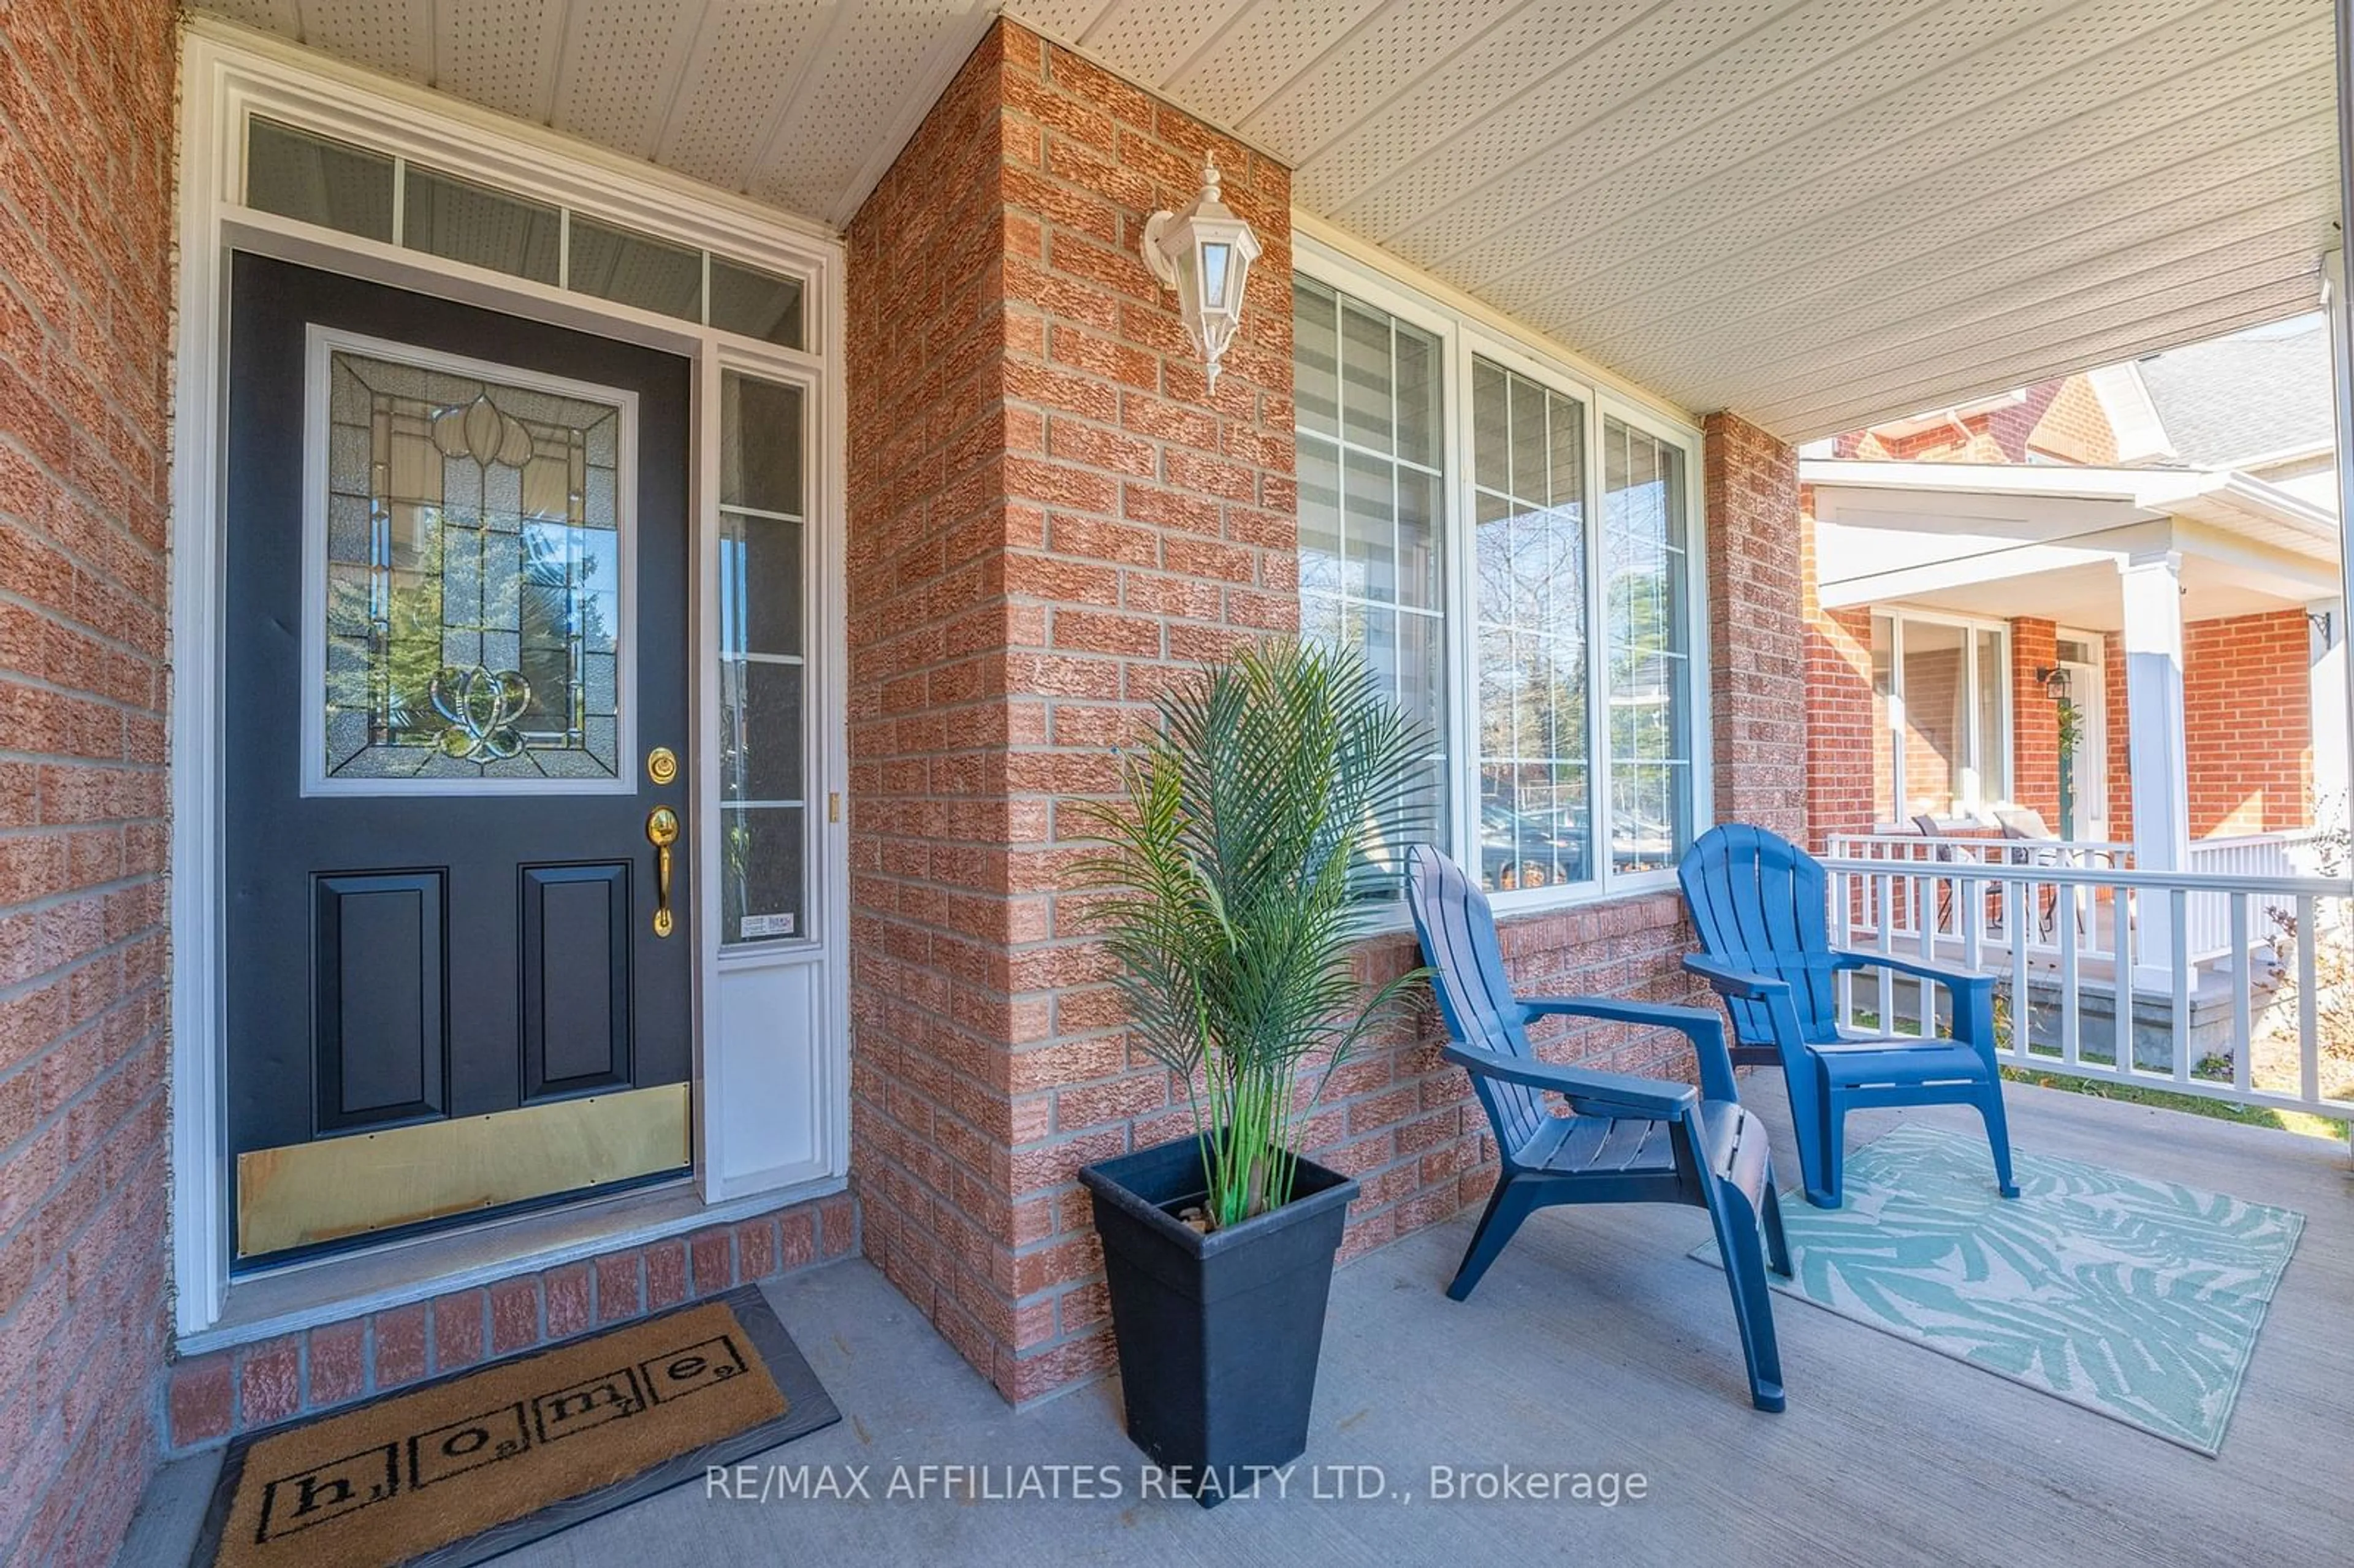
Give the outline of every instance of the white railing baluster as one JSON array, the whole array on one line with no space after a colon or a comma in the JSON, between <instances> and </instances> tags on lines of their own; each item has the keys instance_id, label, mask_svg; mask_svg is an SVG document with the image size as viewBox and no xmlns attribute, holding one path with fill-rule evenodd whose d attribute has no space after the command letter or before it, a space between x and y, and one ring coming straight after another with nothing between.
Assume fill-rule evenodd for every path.
<instances>
[{"instance_id":1,"label":"white railing baluster","mask_svg":"<svg viewBox=\"0 0 2354 1568\"><path fill-rule=\"evenodd\" d=\"M1881 1035L1896 1033L1893 1008L1893 976L1885 967L1876 969L1877 1009L1875 1029ZM1889 901L1893 889L1891 877L1879 878L1881 916L1875 923L1875 950L1885 955L1893 951L1893 914Z\"/></svg>"},{"instance_id":2,"label":"white railing baluster","mask_svg":"<svg viewBox=\"0 0 2354 1568\"><path fill-rule=\"evenodd\" d=\"M2296 901L2297 969L2300 1095L2307 1104L2319 1101L2319 1034L2317 951L2320 938L2317 901L2311 893L2299 893Z\"/></svg>"},{"instance_id":3,"label":"white railing baluster","mask_svg":"<svg viewBox=\"0 0 2354 1568\"><path fill-rule=\"evenodd\" d=\"M2061 1007L2060 1029L2062 1064L2073 1072L2081 1067L2080 958L2075 924L2073 919L2063 922L2059 930ZM2097 900L2094 909L2097 919Z\"/></svg>"},{"instance_id":4,"label":"white railing baluster","mask_svg":"<svg viewBox=\"0 0 2354 1568\"><path fill-rule=\"evenodd\" d=\"M2001 884L2004 930L2010 935L2011 1053L2023 1065L2031 1057L2031 1033L2032 1005L2028 985L2028 959L2025 945L2017 939L2018 922L2022 903L2029 895L2020 883L2013 879Z\"/></svg>"},{"instance_id":5,"label":"white railing baluster","mask_svg":"<svg viewBox=\"0 0 2354 1568\"><path fill-rule=\"evenodd\" d=\"M2190 1057L2192 967L2190 956L2190 935L2187 926L2190 895L2180 887L2168 889L2171 918L2172 1008L2171 1075L2179 1084L2190 1078Z\"/></svg>"},{"instance_id":6,"label":"white railing baluster","mask_svg":"<svg viewBox=\"0 0 2354 1568\"><path fill-rule=\"evenodd\" d=\"M2237 959L2232 968L2232 1087L2243 1096L2251 1088L2253 1047L2251 945L2249 928L2249 895L2240 890L2230 895L2230 937Z\"/></svg>"},{"instance_id":7,"label":"white railing baluster","mask_svg":"<svg viewBox=\"0 0 2354 1568\"><path fill-rule=\"evenodd\" d=\"M1967 878L1959 881L1957 897L1967 899L1971 906L1961 925L1962 959L1964 966L1973 970L1980 969L1984 941L1987 937L1984 917L1985 894L1976 878Z\"/></svg>"},{"instance_id":8,"label":"white railing baluster","mask_svg":"<svg viewBox=\"0 0 2354 1568\"><path fill-rule=\"evenodd\" d=\"M1851 906L1852 895L1849 872L1833 870L1830 877L1838 944L1842 949L1852 946L1854 912ZM1842 971L1835 977L1835 1002L1837 1022L1843 1027L1852 1027L1852 971ZM1844 853L1845 840L1835 835L1829 842L1829 853L1836 857Z\"/></svg>"},{"instance_id":9,"label":"white railing baluster","mask_svg":"<svg viewBox=\"0 0 2354 1568\"><path fill-rule=\"evenodd\" d=\"M1925 962L1936 962L1936 942L1941 923L1937 912L1940 888L1953 885L1935 873L1915 880L1915 886L1922 891L1922 918L1916 918L1917 956ZM1937 991L1926 982L1914 981L1912 987L1915 1020L1919 1033L1925 1037L1937 1033Z\"/></svg>"},{"instance_id":10,"label":"white railing baluster","mask_svg":"<svg viewBox=\"0 0 2354 1568\"><path fill-rule=\"evenodd\" d=\"M2113 954L2112 1070L2129 1081L2133 1073L2134 955L2137 943L2129 890L2122 885L2112 890L2117 914Z\"/></svg>"}]
</instances>

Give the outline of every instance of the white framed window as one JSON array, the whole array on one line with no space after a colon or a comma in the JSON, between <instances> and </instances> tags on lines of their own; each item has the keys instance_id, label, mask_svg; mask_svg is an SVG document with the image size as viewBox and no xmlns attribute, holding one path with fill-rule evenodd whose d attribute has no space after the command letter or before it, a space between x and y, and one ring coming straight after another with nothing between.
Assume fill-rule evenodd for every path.
<instances>
[{"instance_id":1,"label":"white framed window","mask_svg":"<svg viewBox=\"0 0 2354 1568\"><path fill-rule=\"evenodd\" d=\"M1359 649L1434 738L1429 834L1505 906L1568 901L1659 884L1705 822L1704 671L1691 646L1701 609L1699 433L1493 326L1314 246L1302 245L1295 276L1294 328L1303 634Z\"/></svg>"},{"instance_id":2,"label":"white framed window","mask_svg":"<svg viewBox=\"0 0 2354 1568\"><path fill-rule=\"evenodd\" d=\"M1871 643L1874 711L1874 799L1882 821L1900 825L1924 815L1941 819L1976 817L2009 801L2011 738L2009 633L2005 623L1912 610L1874 610Z\"/></svg>"}]
</instances>

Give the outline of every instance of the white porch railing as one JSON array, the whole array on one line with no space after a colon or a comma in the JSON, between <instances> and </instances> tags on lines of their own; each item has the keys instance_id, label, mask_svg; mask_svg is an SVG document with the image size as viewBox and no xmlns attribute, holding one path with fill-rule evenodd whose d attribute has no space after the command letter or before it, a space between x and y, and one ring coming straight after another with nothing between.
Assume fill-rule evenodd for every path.
<instances>
[{"instance_id":1,"label":"white porch railing","mask_svg":"<svg viewBox=\"0 0 2354 1568\"><path fill-rule=\"evenodd\" d=\"M1998 1049L2007 1064L2278 1107L2354 1117L2354 883L2338 877L2131 870L2126 846L1845 834L1829 842L1829 923L1840 945L1930 959L1998 976ZM1950 1025L1944 993L1878 969L1843 977L1842 1021L1854 1028L1903 1033ZM2194 950L2199 909L2217 911L2209 963ZM2163 932L2164 952L2142 950L2144 928Z\"/></svg>"},{"instance_id":2,"label":"white porch railing","mask_svg":"<svg viewBox=\"0 0 2354 1568\"><path fill-rule=\"evenodd\" d=\"M2323 829L2310 829L2201 840L2190 844L2185 870L2202 874L2231 878L2317 876L2323 873L2318 855L2326 835ZM2204 895L2192 898L2189 916L2192 952L2196 960L2228 951L2230 911L2226 900ZM2268 939L2295 911L2288 904L2261 899L2254 909L2252 927L2258 941Z\"/></svg>"}]
</instances>

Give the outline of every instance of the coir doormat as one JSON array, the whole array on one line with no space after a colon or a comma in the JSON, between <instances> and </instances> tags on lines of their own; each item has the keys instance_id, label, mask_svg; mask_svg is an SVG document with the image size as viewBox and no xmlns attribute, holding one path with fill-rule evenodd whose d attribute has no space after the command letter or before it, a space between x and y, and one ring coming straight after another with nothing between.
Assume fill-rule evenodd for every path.
<instances>
[{"instance_id":1,"label":"coir doormat","mask_svg":"<svg viewBox=\"0 0 2354 1568\"><path fill-rule=\"evenodd\" d=\"M831 1424L840 1415L757 1288L744 1288L620 1329L443 1379L346 1411L239 1438L228 1449L191 1568L455 1568L488 1558Z\"/></svg>"}]
</instances>

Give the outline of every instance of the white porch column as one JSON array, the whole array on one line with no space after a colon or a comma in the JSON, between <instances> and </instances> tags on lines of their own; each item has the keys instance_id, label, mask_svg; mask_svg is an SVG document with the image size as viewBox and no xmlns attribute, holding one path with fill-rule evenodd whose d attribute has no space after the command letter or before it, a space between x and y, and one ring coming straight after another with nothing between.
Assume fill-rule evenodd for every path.
<instances>
[{"instance_id":1,"label":"white porch column","mask_svg":"<svg viewBox=\"0 0 2354 1568\"><path fill-rule=\"evenodd\" d=\"M2183 643L2179 554L2168 550L2137 554L2120 561L2123 609L2122 644L2126 662L2133 839L2136 867L2147 872L2179 872L2188 860L2187 747L2182 663ZM2134 984L2143 988L2171 990L2173 925L2170 899L2146 892L2137 900Z\"/></svg>"}]
</instances>

